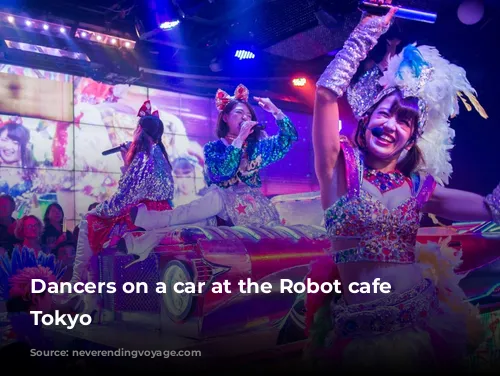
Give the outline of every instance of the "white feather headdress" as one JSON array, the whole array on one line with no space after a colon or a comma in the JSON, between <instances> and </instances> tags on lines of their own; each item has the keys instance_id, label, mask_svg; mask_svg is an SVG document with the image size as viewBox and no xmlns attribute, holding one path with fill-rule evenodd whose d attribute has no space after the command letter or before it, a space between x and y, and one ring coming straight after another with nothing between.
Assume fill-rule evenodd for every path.
<instances>
[{"instance_id":1,"label":"white feather headdress","mask_svg":"<svg viewBox=\"0 0 500 376\"><path fill-rule=\"evenodd\" d=\"M455 134L449 123L450 119L459 114L459 98L463 103L467 110L471 111L473 106L485 120L488 116L476 98L476 92L467 79L465 70L443 58L435 47L427 46L418 46L412 44L405 47L401 53L392 57L389 62L387 70L383 73L376 67L363 75L359 81L348 89L347 96L355 115L360 118L374 105L379 102L382 98L397 89L401 91L404 97L414 97L418 98L420 116L419 120L420 136L417 140L417 145L422 152L423 160L417 167L417 171L423 171L432 175L439 184L448 184L452 171L450 152L453 147L453 141Z\"/></svg>"}]
</instances>

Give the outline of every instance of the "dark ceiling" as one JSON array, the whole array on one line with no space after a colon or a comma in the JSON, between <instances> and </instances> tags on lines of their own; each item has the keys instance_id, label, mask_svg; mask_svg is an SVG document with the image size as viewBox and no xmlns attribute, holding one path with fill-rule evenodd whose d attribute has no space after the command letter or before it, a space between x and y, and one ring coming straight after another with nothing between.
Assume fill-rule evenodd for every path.
<instances>
[{"instance_id":1,"label":"dark ceiling","mask_svg":"<svg viewBox=\"0 0 500 376\"><path fill-rule=\"evenodd\" d=\"M203 95L213 95L214 88L223 85L233 87L235 81L243 81L250 86L280 94L282 99L294 100L293 90L290 86L290 78L296 74L319 75L331 59L334 51L340 48L359 19L356 0L175 0L185 17L176 29L157 35L151 39L138 41L133 58L118 54L108 64L98 59L101 53L94 51L97 62L93 68L107 66L119 67L139 65L170 73L155 77L148 82L143 73L140 79L163 88L175 88ZM494 59L489 50L498 34L498 2L494 0L484 0L486 9L483 19L475 25L464 25L457 18L457 8L461 0L402 0L397 3L402 6L438 13L438 21L435 25L398 19L389 35L398 34L405 42L436 45L447 56L464 64L476 64L477 60ZM166 3L159 0L2 0L2 9L14 12L24 12L33 17L63 20L67 25L82 26L111 34L119 34L138 40L136 29L136 20L146 20L152 6ZM233 55L236 48L252 49L256 55L255 60L239 61ZM220 70L214 72L210 65L217 62ZM481 80L484 70L475 74ZM132 74L135 68L127 70ZM125 59L126 65L119 59Z\"/></svg>"}]
</instances>

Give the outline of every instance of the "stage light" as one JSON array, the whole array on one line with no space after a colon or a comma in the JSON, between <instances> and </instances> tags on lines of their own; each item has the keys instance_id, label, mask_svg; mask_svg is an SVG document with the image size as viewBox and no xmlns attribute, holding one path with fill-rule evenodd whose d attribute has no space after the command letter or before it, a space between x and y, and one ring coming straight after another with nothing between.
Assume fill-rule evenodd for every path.
<instances>
[{"instance_id":1,"label":"stage light","mask_svg":"<svg viewBox=\"0 0 500 376\"><path fill-rule=\"evenodd\" d=\"M186 16L177 2L170 0L165 1L153 0L146 2L142 2L142 5L136 7L136 12L135 29L138 37L142 40L150 40L160 34L176 28Z\"/></svg>"},{"instance_id":2,"label":"stage light","mask_svg":"<svg viewBox=\"0 0 500 376\"><path fill-rule=\"evenodd\" d=\"M160 24L160 29L164 30L168 30L172 29L180 23L179 19L174 21L170 21L164 22Z\"/></svg>"},{"instance_id":3,"label":"stage light","mask_svg":"<svg viewBox=\"0 0 500 376\"><path fill-rule=\"evenodd\" d=\"M23 25L28 28L33 32L43 33L44 34L52 29L55 30L59 29L60 33L63 34L70 32L71 28L60 24L49 22L43 20L35 19L8 13L0 12L0 19L6 19L10 24L19 26Z\"/></svg>"},{"instance_id":4,"label":"stage light","mask_svg":"<svg viewBox=\"0 0 500 376\"><path fill-rule=\"evenodd\" d=\"M96 32L79 28L75 32L74 37L84 39L87 41L100 43L108 46L132 48L135 46L135 41L118 37L113 35L109 35Z\"/></svg>"},{"instance_id":5,"label":"stage light","mask_svg":"<svg viewBox=\"0 0 500 376\"><path fill-rule=\"evenodd\" d=\"M306 82L307 82L306 78L296 78L292 80L293 85L297 87L301 87L305 86Z\"/></svg>"},{"instance_id":6,"label":"stage light","mask_svg":"<svg viewBox=\"0 0 500 376\"><path fill-rule=\"evenodd\" d=\"M249 51L243 50L237 50L234 55L235 57L240 59L241 60L250 59L254 59L255 58L255 54Z\"/></svg>"},{"instance_id":7,"label":"stage light","mask_svg":"<svg viewBox=\"0 0 500 376\"><path fill-rule=\"evenodd\" d=\"M86 54L73 52L45 46L29 44L27 43L5 40L5 43L8 48L23 51L30 53L40 54L45 55L56 57L62 57L90 62L90 58Z\"/></svg>"}]
</instances>

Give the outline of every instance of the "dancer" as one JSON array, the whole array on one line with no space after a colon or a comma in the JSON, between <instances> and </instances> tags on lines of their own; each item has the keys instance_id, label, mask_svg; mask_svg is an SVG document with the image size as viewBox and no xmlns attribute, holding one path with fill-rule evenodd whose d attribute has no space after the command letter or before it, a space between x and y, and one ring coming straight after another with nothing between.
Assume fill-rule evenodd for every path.
<instances>
[{"instance_id":1,"label":"dancer","mask_svg":"<svg viewBox=\"0 0 500 376\"><path fill-rule=\"evenodd\" d=\"M480 341L480 326L472 306L462 301L465 297L452 270L461 259L445 244L416 245L416 239L421 213L430 213L456 221L499 221L499 188L486 198L473 193L444 188L452 171L449 153L453 136L448 120L459 113L459 97L470 111L472 107L466 97L483 117L488 117L475 97L475 91L467 80L463 69L448 62L433 47L409 45L398 55L392 56L384 73L376 66L364 74L356 84L347 89L360 63L390 26L396 7L384 16L364 16L318 81L313 123L313 141L316 172L319 182L326 229L331 241L331 255L312 264L308 278L319 283L341 280L342 291L341 295L309 294L306 298L306 323L310 341L306 354L330 363L337 363L347 370L420 370L429 367L454 365L464 357L467 345L477 346ZM359 121L354 141L339 135L339 100L346 92L351 106ZM354 293L347 288L351 283L372 282L379 279L390 284L390 292Z\"/></svg>"},{"instance_id":2,"label":"dancer","mask_svg":"<svg viewBox=\"0 0 500 376\"><path fill-rule=\"evenodd\" d=\"M241 226L255 226L279 224L280 218L276 209L269 199L262 194L261 188L260 170L265 167L284 158L298 138L297 132L290 119L267 98L253 97L262 109L273 114L279 128L279 134L267 138L259 126L255 112L248 102L249 90L241 84L236 88L233 98L219 88L216 94L216 105L219 112L217 123L217 135L219 139L204 146L205 168L205 179L209 188L202 197L188 204L179 206L170 212L160 212L149 210L142 204L132 210L131 217L136 225L146 230L142 237L132 233L125 234L122 245L131 253L144 260L158 243L171 226L190 224L215 225L214 219L216 215L230 225Z\"/></svg>"},{"instance_id":3,"label":"dancer","mask_svg":"<svg viewBox=\"0 0 500 376\"><path fill-rule=\"evenodd\" d=\"M125 168L116 193L109 199L99 204L87 214L80 223L78 240L72 282L77 282L83 279L90 264L88 279L94 281L97 277L95 262L90 263L92 256L97 254L105 247L114 245L124 232L135 228L129 217L130 208L140 203L144 203L148 208L159 210L171 210L174 184L169 159L161 140L165 128L156 111L151 115L151 103L147 100L138 112L140 119L134 134L134 139L130 146L126 155Z\"/></svg>"}]
</instances>

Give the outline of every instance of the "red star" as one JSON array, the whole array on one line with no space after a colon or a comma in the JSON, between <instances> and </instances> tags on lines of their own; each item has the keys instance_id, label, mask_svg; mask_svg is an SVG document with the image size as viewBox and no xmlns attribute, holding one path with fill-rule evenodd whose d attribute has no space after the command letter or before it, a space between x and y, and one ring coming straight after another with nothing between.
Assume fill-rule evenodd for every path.
<instances>
[{"instance_id":1,"label":"red star","mask_svg":"<svg viewBox=\"0 0 500 376\"><path fill-rule=\"evenodd\" d=\"M239 204L237 208L236 208L239 213L241 214L245 214L246 208L248 206L240 204Z\"/></svg>"}]
</instances>

